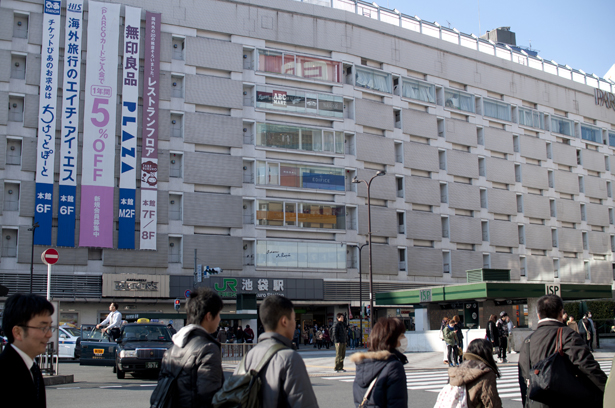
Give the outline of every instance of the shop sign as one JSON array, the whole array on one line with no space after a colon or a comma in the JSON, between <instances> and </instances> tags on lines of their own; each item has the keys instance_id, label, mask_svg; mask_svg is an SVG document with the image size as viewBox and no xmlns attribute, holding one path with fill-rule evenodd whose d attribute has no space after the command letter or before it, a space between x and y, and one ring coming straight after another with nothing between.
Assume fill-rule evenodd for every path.
<instances>
[{"instance_id":1,"label":"shop sign","mask_svg":"<svg viewBox=\"0 0 615 408\"><path fill-rule=\"evenodd\" d=\"M285 296L284 283L284 279L250 278L221 278L222 282L216 281L213 282L213 288L222 298L235 298L238 293L255 293L259 299L275 294Z\"/></svg>"},{"instance_id":2,"label":"shop sign","mask_svg":"<svg viewBox=\"0 0 615 408\"><path fill-rule=\"evenodd\" d=\"M601 90L596 88L595 91L595 104L600 106L604 106L608 109L612 109L615 110L615 96L613 93Z\"/></svg>"},{"instance_id":3,"label":"shop sign","mask_svg":"<svg viewBox=\"0 0 615 408\"><path fill-rule=\"evenodd\" d=\"M431 289L422 289L419 291L420 295L420 303L431 302L432 298L432 296Z\"/></svg>"},{"instance_id":4,"label":"shop sign","mask_svg":"<svg viewBox=\"0 0 615 408\"><path fill-rule=\"evenodd\" d=\"M103 297L156 297L169 298L169 294L170 280L169 276L159 275L125 274L103 274L103 288L102 293Z\"/></svg>"},{"instance_id":5,"label":"shop sign","mask_svg":"<svg viewBox=\"0 0 615 408\"><path fill-rule=\"evenodd\" d=\"M556 295L561 297L561 288L560 284L545 284L545 294L548 295Z\"/></svg>"}]
</instances>

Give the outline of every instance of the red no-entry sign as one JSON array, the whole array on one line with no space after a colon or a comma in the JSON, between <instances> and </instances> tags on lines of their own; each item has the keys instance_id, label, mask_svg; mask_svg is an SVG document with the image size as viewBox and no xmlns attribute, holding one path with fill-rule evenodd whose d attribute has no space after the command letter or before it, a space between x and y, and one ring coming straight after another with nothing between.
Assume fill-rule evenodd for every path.
<instances>
[{"instance_id":1,"label":"red no-entry sign","mask_svg":"<svg viewBox=\"0 0 615 408\"><path fill-rule=\"evenodd\" d=\"M58 262L59 258L59 254L57 250L51 248L44 251L41 256L42 262L46 264L47 265L52 265Z\"/></svg>"}]
</instances>

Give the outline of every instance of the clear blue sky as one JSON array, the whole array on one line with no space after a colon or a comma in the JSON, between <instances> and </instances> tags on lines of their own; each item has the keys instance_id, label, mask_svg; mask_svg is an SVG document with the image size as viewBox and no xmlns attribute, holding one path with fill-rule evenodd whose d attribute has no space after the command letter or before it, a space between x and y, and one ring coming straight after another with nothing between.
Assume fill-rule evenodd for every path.
<instances>
[{"instance_id":1,"label":"clear blue sky","mask_svg":"<svg viewBox=\"0 0 615 408\"><path fill-rule=\"evenodd\" d=\"M490 0L374 0L380 6L398 10L405 14L418 17L429 22L437 21L440 25L458 29L462 33L481 35L487 31L502 26L510 26L512 31L516 33L517 45L527 46L531 43L532 48L540 51L539 55L545 59L550 60L603 77L615 62L614 24L615 18L615 0L510 0L506 1ZM480 33L479 30L479 4L480 6Z\"/></svg>"}]
</instances>

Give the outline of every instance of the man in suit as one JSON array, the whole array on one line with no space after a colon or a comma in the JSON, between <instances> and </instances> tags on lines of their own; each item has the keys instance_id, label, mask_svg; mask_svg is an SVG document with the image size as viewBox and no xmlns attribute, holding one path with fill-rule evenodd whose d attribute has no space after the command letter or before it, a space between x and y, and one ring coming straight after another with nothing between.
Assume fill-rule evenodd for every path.
<instances>
[{"instance_id":1,"label":"man in suit","mask_svg":"<svg viewBox=\"0 0 615 408\"><path fill-rule=\"evenodd\" d=\"M45 386L40 369L34 360L36 356L44 353L54 330L51 316L54 311L53 305L43 297L31 294L14 294L6 300L2 322L2 326L9 343L0 356L0 392L7 406L18 406L38 408L46 408Z\"/></svg>"}]
</instances>

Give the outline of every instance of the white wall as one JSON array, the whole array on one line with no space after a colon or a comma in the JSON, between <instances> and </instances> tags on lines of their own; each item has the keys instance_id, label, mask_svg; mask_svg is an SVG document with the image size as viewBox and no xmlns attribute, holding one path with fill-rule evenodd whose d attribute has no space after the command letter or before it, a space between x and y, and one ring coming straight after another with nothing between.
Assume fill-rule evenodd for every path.
<instances>
[{"instance_id":1,"label":"white wall","mask_svg":"<svg viewBox=\"0 0 615 408\"><path fill-rule=\"evenodd\" d=\"M442 352L444 341L439 338L439 330L429 330L431 331L419 332L415 332L409 331L405 334L408 340L408 346L405 352ZM462 331L464 336L464 350L472 340L486 337L485 336L485 329L480 328L476 329L465 329ZM532 333L532 331L528 329L513 329L513 347L515 351L519 351L525 337Z\"/></svg>"}]
</instances>

